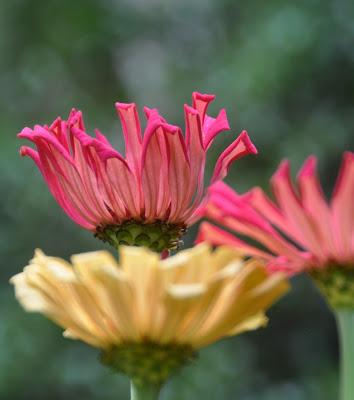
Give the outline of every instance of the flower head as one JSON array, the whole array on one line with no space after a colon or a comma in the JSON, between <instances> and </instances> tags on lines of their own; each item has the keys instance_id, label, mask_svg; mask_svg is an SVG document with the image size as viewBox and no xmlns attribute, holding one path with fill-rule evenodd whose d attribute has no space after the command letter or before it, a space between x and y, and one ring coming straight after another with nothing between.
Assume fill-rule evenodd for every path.
<instances>
[{"instance_id":1,"label":"flower head","mask_svg":"<svg viewBox=\"0 0 354 400\"><path fill-rule=\"evenodd\" d=\"M336 294L340 293L341 299L336 298L335 304L348 304L348 295L354 308L354 153L346 152L343 157L343 161L331 200L327 201L323 193L316 172L316 158L312 156L307 159L298 175L296 187L291 181L289 161L283 161L270 181L275 199L275 203L258 187L241 196L224 184L219 182L210 189L211 194L209 203L205 208L205 215L239 234L247 236L258 242L261 246L248 243L233 235L207 223L202 224L197 242L206 240L216 244L227 244L235 246L247 254L263 258L271 270L282 270L291 275L305 271L309 272L330 290L337 286Z\"/></svg>"},{"instance_id":2,"label":"flower head","mask_svg":"<svg viewBox=\"0 0 354 400\"><path fill-rule=\"evenodd\" d=\"M65 329L65 336L83 341L102 350L104 361L122 371L137 375L142 374L134 360L134 369L128 361L147 353L150 360L161 357L167 352L171 362L183 354L188 357L195 351L225 336L233 335L262 326L267 321L263 312L289 288L281 273L269 276L260 262L255 260L244 261L232 248L222 247L213 252L207 245L203 244L163 260L155 253L142 247L121 247L119 265L107 251L101 251L81 254L72 256L72 265L59 258L48 257L38 250L28 266L10 280L15 286L17 298L26 310L43 313Z\"/></svg>"},{"instance_id":3,"label":"flower head","mask_svg":"<svg viewBox=\"0 0 354 400\"><path fill-rule=\"evenodd\" d=\"M18 137L29 139L36 145L37 151L29 147L21 147L21 154L30 156L38 166L52 194L69 217L84 228L95 232L98 237L114 245L121 244L144 245L158 251L175 247L186 228L197 218L198 210L204 198L204 173L206 154L214 139L221 131L230 130L225 110L221 110L215 119L206 114L207 108L215 96L193 93L193 106L185 105L186 132L184 136L179 127L170 124L154 109L144 108L147 124L143 135L135 104L116 103L116 107L122 126L126 153L125 157L115 150L104 135L96 129L94 138L86 133L81 112L73 109L67 121L58 118L49 126L36 125L33 129L24 128ZM224 178L232 161L248 153L257 153L245 130L220 156L215 167L212 183Z\"/></svg>"}]
</instances>

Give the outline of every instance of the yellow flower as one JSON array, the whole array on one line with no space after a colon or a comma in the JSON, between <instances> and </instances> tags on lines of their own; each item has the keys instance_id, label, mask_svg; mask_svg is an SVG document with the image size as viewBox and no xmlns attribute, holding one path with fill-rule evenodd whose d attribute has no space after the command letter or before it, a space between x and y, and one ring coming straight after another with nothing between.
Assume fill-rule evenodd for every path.
<instances>
[{"instance_id":1,"label":"yellow flower","mask_svg":"<svg viewBox=\"0 0 354 400\"><path fill-rule=\"evenodd\" d=\"M205 243L163 260L155 253L140 247L120 247L120 264L106 251L91 252L72 256L72 265L59 258L49 257L37 250L34 257L24 271L11 279L16 291L16 297L27 311L41 312L65 329L64 336L81 340L104 351L106 364L115 364L113 353L122 358L125 353L119 350L130 349L139 343L146 348L167 349L171 359L172 349L180 355L183 349L190 349L186 358L190 357L191 353L225 336L233 335L265 325L267 319L263 312L288 289L288 284L281 274L268 275L260 262L256 260L245 261L234 249L222 246L213 252ZM127 370L120 365L115 369Z\"/></svg>"}]
</instances>

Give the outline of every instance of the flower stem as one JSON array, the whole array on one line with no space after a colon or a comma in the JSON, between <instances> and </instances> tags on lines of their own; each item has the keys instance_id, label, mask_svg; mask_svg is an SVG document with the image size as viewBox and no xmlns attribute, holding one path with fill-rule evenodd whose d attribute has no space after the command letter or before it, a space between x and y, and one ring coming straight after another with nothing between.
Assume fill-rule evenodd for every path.
<instances>
[{"instance_id":1,"label":"flower stem","mask_svg":"<svg viewBox=\"0 0 354 400\"><path fill-rule=\"evenodd\" d=\"M158 400L159 397L160 387L155 385L151 385L145 384L147 385L136 385L132 380L131 383L131 400Z\"/></svg>"},{"instance_id":2,"label":"flower stem","mask_svg":"<svg viewBox=\"0 0 354 400\"><path fill-rule=\"evenodd\" d=\"M340 395L341 400L354 400L354 310L346 309L336 309L335 311L338 325L340 342L340 363L341 373L340 371L341 381Z\"/></svg>"}]
</instances>

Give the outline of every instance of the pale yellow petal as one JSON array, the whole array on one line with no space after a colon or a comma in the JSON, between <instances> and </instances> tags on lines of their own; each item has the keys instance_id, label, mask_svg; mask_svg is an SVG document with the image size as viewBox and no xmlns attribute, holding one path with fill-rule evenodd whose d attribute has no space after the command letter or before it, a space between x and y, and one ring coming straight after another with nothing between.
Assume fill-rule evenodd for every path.
<instances>
[{"instance_id":1,"label":"pale yellow petal","mask_svg":"<svg viewBox=\"0 0 354 400\"><path fill-rule=\"evenodd\" d=\"M134 311L133 293L131 284L128 275L120 268L111 254L106 251L96 251L98 252L85 253L72 256L72 261L76 272L80 279L85 285L87 289L91 294L93 298L97 299L97 303L101 311L104 316L107 327L112 333L115 341L121 340L124 337L138 337L135 320L136 318L136 311Z\"/></svg>"},{"instance_id":2,"label":"pale yellow petal","mask_svg":"<svg viewBox=\"0 0 354 400\"><path fill-rule=\"evenodd\" d=\"M27 312L38 312L45 313L50 309L50 305L44 297L40 292L28 286L24 273L19 273L11 278L10 283L15 286L15 295L17 299Z\"/></svg>"},{"instance_id":3,"label":"pale yellow petal","mask_svg":"<svg viewBox=\"0 0 354 400\"><path fill-rule=\"evenodd\" d=\"M215 271L223 268L229 264L238 261L242 263L245 255L243 254L238 250L232 247L226 246L218 246L212 254L212 260L215 267Z\"/></svg>"},{"instance_id":4,"label":"pale yellow petal","mask_svg":"<svg viewBox=\"0 0 354 400\"><path fill-rule=\"evenodd\" d=\"M244 332L247 331L255 330L261 327L265 327L268 323L268 319L266 315L262 312L259 313L243 321L234 327L228 333L229 336L236 335Z\"/></svg>"},{"instance_id":5,"label":"pale yellow petal","mask_svg":"<svg viewBox=\"0 0 354 400\"><path fill-rule=\"evenodd\" d=\"M258 313L267 309L271 304L288 291L289 285L282 275L275 274L269 277L264 275L264 271L257 264L253 263L248 266L248 268L243 268L242 273L246 270L248 274L244 276L244 282L240 283L237 278L225 290L223 294L218 301L218 305L214 310L213 318L210 318L200 331L199 345L204 346L224 336L236 325ZM254 287L250 286L253 281ZM263 282L261 279L263 275Z\"/></svg>"},{"instance_id":6,"label":"pale yellow petal","mask_svg":"<svg viewBox=\"0 0 354 400\"><path fill-rule=\"evenodd\" d=\"M69 328L64 331L63 333L63 337L75 340L81 340L89 344L94 347L100 348L104 348L110 344L105 341L100 340L100 337L95 336L76 328Z\"/></svg>"},{"instance_id":7,"label":"pale yellow petal","mask_svg":"<svg viewBox=\"0 0 354 400\"><path fill-rule=\"evenodd\" d=\"M84 270L90 268L94 269L99 268L103 265L104 266L111 266L113 270L115 268L119 268L118 264L113 256L107 251L96 251L92 252L77 254L71 256L72 263L74 267L77 271L84 272Z\"/></svg>"},{"instance_id":8,"label":"pale yellow petal","mask_svg":"<svg viewBox=\"0 0 354 400\"><path fill-rule=\"evenodd\" d=\"M198 284L191 284L189 285L174 285L168 288L163 305L164 309L161 324L156 331L157 336L157 340L163 343L180 340L176 334L178 328L191 311L198 305L201 298L203 296L207 289L204 285Z\"/></svg>"},{"instance_id":9,"label":"pale yellow petal","mask_svg":"<svg viewBox=\"0 0 354 400\"><path fill-rule=\"evenodd\" d=\"M193 248L186 250L168 259L162 261L161 264L166 268L178 265L179 267L174 276L174 282L183 284L203 282L207 279L213 269L211 262L211 249L205 242Z\"/></svg>"},{"instance_id":10,"label":"pale yellow petal","mask_svg":"<svg viewBox=\"0 0 354 400\"><path fill-rule=\"evenodd\" d=\"M137 318L139 322L139 329L142 335L148 328L149 316L151 312L151 308L157 307L154 302L155 298L154 296L149 296L156 287L156 271L158 268L160 260L160 255L145 248L129 246L122 246L120 249L120 263L125 272L128 274L131 281L134 292L134 300L137 311Z\"/></svg>"},{"instance_id":11,"label":"pale yellow petal","mask_svg":"<svg viewBox=\"0 0 354 400\"><path fill-rule=\"evenodd\" d=\"M224 246L212 252L208 245L203 244L161 261L159 255L143 248L133 247L122 247L120 251L120 264L109 252L103 251L74 255L72 259L73 266L61 259L47 256L39 250L24 271L10 279L15 288L16 297L26 310L42 312L66 330L63 336L82 340L95 347L105 348L125 342L137 342L148 339L158 343L184 343L197 348L208 345L219 338L263 326L266 320L264 311L289 288L282 274L269 276L259 261L245 261L238 252Z\"/></svg>"},{"instance_id":12,"label":"pale yellow petal","mask_svg":"<svg viewBox=\"0 0 354 400\"><path fill-rule=\"evenodd\" d=\"M235 269L230 265L218 274L215 274L213 279L206 285L207 289L197 305L190 312L178 329L177 333L181 341L189 343L193 342L198 335L201 328L210 317L217 303L218 298L222 289L234 275Z\"/></svg>"}]
</instances>

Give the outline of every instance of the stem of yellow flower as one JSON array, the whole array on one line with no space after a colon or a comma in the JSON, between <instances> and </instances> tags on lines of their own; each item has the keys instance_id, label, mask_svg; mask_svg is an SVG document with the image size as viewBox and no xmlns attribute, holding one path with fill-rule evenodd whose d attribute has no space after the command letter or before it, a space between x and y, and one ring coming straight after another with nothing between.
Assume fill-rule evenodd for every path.
<instances>
[{"instance_id":1,"label":"stem of yellow flower","mask_svg":"<svg viewBox=\"0 0 354 400\"><path fill-rule=\"evenodd\" d=\"M131 381L131 400L158 400L160 391L161 388L159 386L148 384L142 385L138 385Z\"/></svg>"},{"instance_id":2,"label":"stem of yellow flower","mask_svg":"<svg viewBox=\"0 0 354 400\"><path fill-rule=\"evenodd\" d=\"M340 400L354 400L354 310L346 309L337 309L335 313L336 313L337 322L339 331L340 343L341 372L340 373L341 379Z\"/></svg>"}]
</instances>

